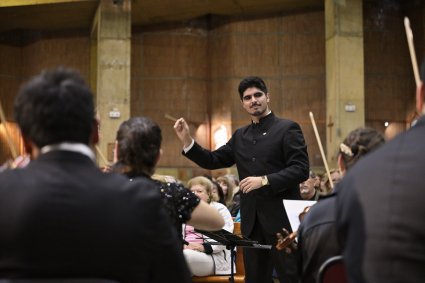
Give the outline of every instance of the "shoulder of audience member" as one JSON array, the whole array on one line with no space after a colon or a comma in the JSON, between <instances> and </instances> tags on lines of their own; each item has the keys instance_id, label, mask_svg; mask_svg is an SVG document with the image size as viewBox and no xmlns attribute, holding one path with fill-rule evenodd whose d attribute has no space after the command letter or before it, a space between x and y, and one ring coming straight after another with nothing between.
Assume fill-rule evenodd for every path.
<instances>
[{"instance_id":1,"label":"shoulder of audience member","mask_svg":"<svg viewBox=\"0 0 425 283\"><path fill-rule=\"evenodd\" d=\"M228 209L225 205L221 203L216 201L213 201L209 204L212 206L216 208L217 209L224 209L228 210Z\"/></svg>"}]
</instances>

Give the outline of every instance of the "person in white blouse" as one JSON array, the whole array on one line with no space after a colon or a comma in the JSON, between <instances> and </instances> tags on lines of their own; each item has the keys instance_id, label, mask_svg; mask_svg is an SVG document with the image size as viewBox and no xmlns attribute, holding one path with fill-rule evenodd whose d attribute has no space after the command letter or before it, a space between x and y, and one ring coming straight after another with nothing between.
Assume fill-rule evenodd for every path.
<instances>
[{"instance_id":1,"label":"person in white blouse","mask_svg":"<svg viewBox=\"0 0 425 283\"><path fill-rule=\"evenodd\" d=\"M189 225L184 225L183 230L183 237L186 242L183 252L192 275L198 276L219 275L231 274L231 262L230 251L223 245L210 244L216 241L194 231L193 227ZM222 229L233 232L234 226L233 220L227 207L222 204L212 200L212 192L213 184L208 178L199 176L189 180L188 185L191 191L195 193L201 200L206 202L219 211L223 218L225 223Z\"/></svg>"}]
</instances>

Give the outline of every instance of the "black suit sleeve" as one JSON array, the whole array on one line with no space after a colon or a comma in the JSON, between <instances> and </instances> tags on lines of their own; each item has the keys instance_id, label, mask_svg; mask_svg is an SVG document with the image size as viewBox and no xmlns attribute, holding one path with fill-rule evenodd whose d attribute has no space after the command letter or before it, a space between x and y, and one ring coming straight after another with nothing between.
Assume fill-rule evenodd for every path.
<instances>
[{"instance_id":1,"label":"black suit sleeve","mask_svg":"<svg viewBox=\"0 0 425 283\"><path fill-rule=\"evenodd\" d=\"M163 201L158 192L159 190L153 186L148 187L146 185L138 190L137 196L145 199L148 194L153 195L148 202L139 203L144 206L143 213L145 217L140 219L145 219L139 228L140 233L146 240L146 246L149 257L148 261L150 266L149 272L151 281L148 281L153 283L174 282L182 282L187 283L191 282L190 273L185 260L182 249L181 242L176 230L172 224L169 217L164 208ZM147 217L150 221L146 221Z\"/></svg>"},{"instance_id":2,"label":"black suit sleeve","mask_svg":"<svg viewBox=\"0 0 425 283\"><path fill-rule=\"evenodd\" d=\"M336 215L337 237L339 244L343 251L344 261L348 267L347 270L350 282L365 282L362 272L362 254L364 253L365 231L365 225L363 211L356 191L353 185L354 181L350 180L350 176L346 176L336 187Z\"/></svg>"},{"instance_id":3,"label":"black suit sleeve","mask_svg":"<svg viewBox=\"0 0 425 283\"><path fill-rule=\"evenodd\" d=\"M201 167L210 170L223 168L232 166L235 162L231 145L232 143L232 139L230 139L227 144L224 145L218 149L214 151L210 151L201 147L198 143L195 142L192 148L186 153L183 152L183 156L184 155L191 160Z\"/></svg>"}]
</instances>

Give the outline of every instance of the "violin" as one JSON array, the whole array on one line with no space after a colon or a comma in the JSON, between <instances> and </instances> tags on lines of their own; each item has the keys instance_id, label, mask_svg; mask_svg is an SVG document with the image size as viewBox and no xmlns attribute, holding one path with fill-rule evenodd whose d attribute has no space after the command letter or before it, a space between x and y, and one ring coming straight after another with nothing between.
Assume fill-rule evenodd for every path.
<instances>
[{"instance_id":1,"label":"violin","mask_svg":"<svg viewBox=\"0 0 425 283\"><path fill-rule=\"evenodd\" d=\"M297 250L298 248L296 241L296 238L298 234L298 231L297 231L290 233L284 228L282 228L282 232L276 234L277 240L276 246L275 246L277 250L285 250L286 254L291 254L292 252ZM312 206L308 206L304 208L304 209L298 216L301 223L303 219L308 212Z\"/></svg>"},{"instance_id":2,"label":"violin","mask_svg":"<svg viewBox=\"0 0 425 283\"><path fill-rule=\"evenodd\" d=\"M297 250L298 248L296 243L297 231L290 233L284 228L282 228L282 233L277 232L279 233L276 234L277 238L277 242L276 247L277 250L285 250L286 254L291 254L292 252Z\"/></svg>"}]
</instances>

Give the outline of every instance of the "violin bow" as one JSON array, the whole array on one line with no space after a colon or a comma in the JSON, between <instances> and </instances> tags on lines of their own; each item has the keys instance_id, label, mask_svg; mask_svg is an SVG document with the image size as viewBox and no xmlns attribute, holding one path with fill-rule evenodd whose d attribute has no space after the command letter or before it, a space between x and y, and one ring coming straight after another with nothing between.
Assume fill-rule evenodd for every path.
<instances>
[{"instance_id":1,"label":"violin bow","mask_svg":"<svg viewBox=\"0 0 425 283\"><path fill-rule=\"evenodd\" d=\"M408 43L411 60L415 79L416 86L418 87L420 83L420 78L419 74L418 67L415 50L413 40L413 35L412 30L410 26L410 21L407 16L404 19L404 24L406 32L406 35Z\"/></svg>"},{"instance_id":2,"label":"violin bow","mask_svg":"<svg viewBox=\"0 0 425 283\"><path fill-rule=\"evenodd\" d=\"M95 148L97 152L101 158L102 160L105 164L106 165L108 165L109 162L107 160L105 156L100 149L98 145L95 145Z\"/></svg>"},{"instance_id":3,"label":"violin bow","mask_svg":"<svg viewBox=\"0 0 425 283\"><path fill-rule=\"evenodd\" d=\"M332 189L334 188L334 186L330 173L329 168L327 163L322 145L320 138L315 121L314 116L312 112L309 112L309 114L314 131L319 148L323 162L324 163L327 175Z\"/></svg>"},{"instance_id":4,"label":"violin bow","mask_svg":"<svg viewBox=\"0 0 425 283\"><path fill-rule=\"evenodd\" d=\"M6 125L6 120L2 105L0 100L0 121L4 123L3 124L5 131L7 141L12 155L12 158L15 159L18 157L16 149L12 141L10 134Z\"/></svg>"}]
</instances>

